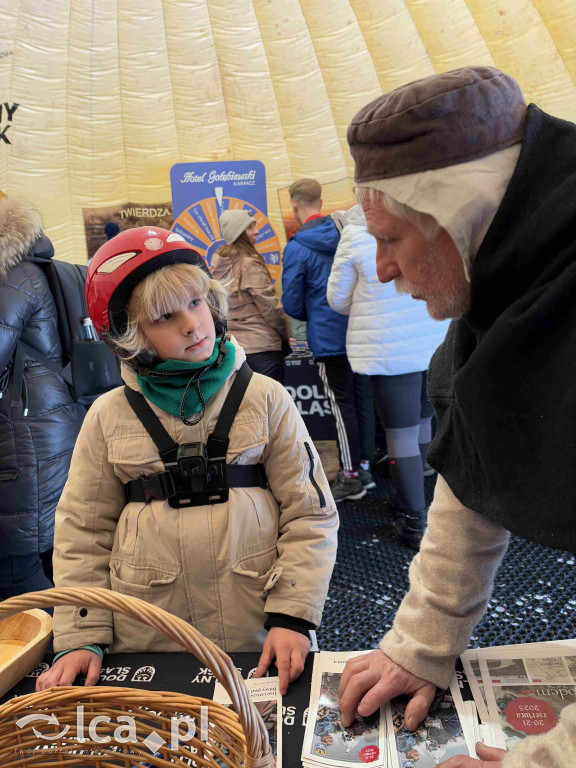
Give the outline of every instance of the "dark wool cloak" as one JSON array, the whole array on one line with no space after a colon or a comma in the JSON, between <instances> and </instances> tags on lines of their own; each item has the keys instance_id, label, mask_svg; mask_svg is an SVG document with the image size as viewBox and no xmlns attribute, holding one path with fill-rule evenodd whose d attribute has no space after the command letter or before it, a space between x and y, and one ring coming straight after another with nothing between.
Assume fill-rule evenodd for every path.
<instances>
[{"instance_id":1,"label":"dark wool cloak","mask_svg":"<svg viewBox=\"0 0 576 768\"><path fill-rule=\"evenodd\" d=\"M446 338L431 361L428 391L437 411L438 429L428 456L429 463L441 473L460 502L523 537L547 546L576 552L576 125L553 117L530 104L521 154L503 201L474 261L471 285L471 307L466 315L452 323Z\"/></svg>"}]
</instances>

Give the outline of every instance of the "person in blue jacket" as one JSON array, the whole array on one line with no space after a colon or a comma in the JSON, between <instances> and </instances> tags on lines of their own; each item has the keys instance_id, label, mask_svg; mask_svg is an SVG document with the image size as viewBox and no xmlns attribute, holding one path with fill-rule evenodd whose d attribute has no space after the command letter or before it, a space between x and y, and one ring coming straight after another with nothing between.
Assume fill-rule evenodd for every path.
<instances>
[{"instance_id":1,"label":"person in blue jacket","mask_svg":"<svg viewBox=\"0 0 576 768\"><path fill-rule=\"evenodd\" d=\"M282 288L282 301L286 315L307 322L307 341L317 362L320 375L336 421L339 456L341 471L332 486L332 492L336 501L362 498L371 479L370 473L361 469L360 441L354 391L354 376L346 355L346 335L348 318L332 310L327 301L326 290L334 256L340 237L337 227L330 217L322 216L321 186L316 180L304 178L292 183L289 192L294 215L300 227L285 247L283 257Z\"/></svg>"}]
</instances>

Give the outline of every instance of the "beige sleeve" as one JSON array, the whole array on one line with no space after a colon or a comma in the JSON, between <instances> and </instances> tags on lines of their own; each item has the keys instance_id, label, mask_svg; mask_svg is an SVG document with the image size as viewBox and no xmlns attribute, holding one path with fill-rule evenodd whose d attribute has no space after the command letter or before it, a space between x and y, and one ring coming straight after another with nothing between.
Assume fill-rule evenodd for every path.
<instances>
[{"instance_id":1,"label":"beige sleeve","mask_svg":"<svg viewBox=\"0 0 576 768\"><path fill-rule=\"evenodd\" d=\"M280 613L309 621L317 627L320 623L323 609L336 556L338 523L338 512L318 454L292 398L281 385L273 382L273 401L269 406L269 442L262 455L270 488L280 508L277 567L282 569L280 578L268 594L265 607L266 613Z\"/></svg>"},{"instance_id":2,"label":"beige sleeve","mask_svg":"<svg viewBox=\"0 0 576 768\"><path fill-rule=\"evenodd\" d=\"M453 672L456 657L466 649L472 630L482 616L491 593L494 576L508 545L509 532L486 517L462 505L452 493L444 479L439 475L433 500L428 515L428 525L419 553L412 561L409 572L410 589L399 607L392 627L380 643L381 650L397 663L414 674L443 688L447 686Z\"/></svg>"},{"instance_id":3,"label":"beige sleeve","mask_svg":"<svg viewBox=\"0 0 576 768\"><path fill-rule=\"evenodd\" d=\"M98 415L102 404L97 401L88 411L74 449L68 479L56 510L53 565L55 587L101 587L110 589L109 563L117 522L125 505L124 487L114 472L113 466L108 460L107 446ZM54 648L56 652L92 643L111 644L113 637L113 616L111 611L96 608L58 607L54 614Z\"/></svg>"},{"instance_id":4,"label":"beige sleeve","mask_svg":"<svg viewBox=\"0 0 576 768\"><path fill-rule=\"evenodd\" d=\"M562 711L559 724L548 733L527 738L511 750L505 758L502 764L502 768L576 768L576 704L571 704Z\"/></svg>"}]
</instances>

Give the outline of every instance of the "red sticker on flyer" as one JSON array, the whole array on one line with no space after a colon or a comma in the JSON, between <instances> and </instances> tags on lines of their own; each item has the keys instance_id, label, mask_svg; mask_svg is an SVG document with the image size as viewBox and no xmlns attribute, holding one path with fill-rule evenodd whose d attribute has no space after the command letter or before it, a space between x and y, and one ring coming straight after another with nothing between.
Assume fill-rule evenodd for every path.
<instances>
[{"instance_id":1,"label":"red sticker on flyer","mask_svg":"<svg viewBox=\"0 0 576 768\"><path fill-rule=\"evenodd\" d=\"M379 755L379 748L373 745L369 745L362 748L359 753L359 757L361 761L367 763L372 762L378 759Z\"/></svg>"},{"instance_id":2,"label":"red sticker on flyer","mask_svg":"<svg viewBox=\"0 0 576 768\"><path fill-rule=\"evenodd\" d=\"M524 733L528 735L545 733L555 727L558 721L558 717L554 709L547 703L533 697L521 697L507 704L505 711L505 716L508 723L516 730Z\"/></svg>"}]
</instances>

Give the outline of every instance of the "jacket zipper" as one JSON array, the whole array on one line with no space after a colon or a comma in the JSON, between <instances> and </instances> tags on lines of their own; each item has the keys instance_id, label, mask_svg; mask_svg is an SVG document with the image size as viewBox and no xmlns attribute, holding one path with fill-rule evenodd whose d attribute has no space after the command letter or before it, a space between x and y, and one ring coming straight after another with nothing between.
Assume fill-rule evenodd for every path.
<instances>
[{"instance_id":1,"label":"jacket zipper","mask_svg":"<svg viewBox=\"0 0 576 768\"><path fill-rule=\"evenodd\" d=\"M310 461L310 467L309 478L316 491L317 491L321 508L324 508L326 505L325 497L314 476L314 468L315 464L314 455L308 442L305 441L304 444L308 453Z\"/></svg>"}]
</instances>

